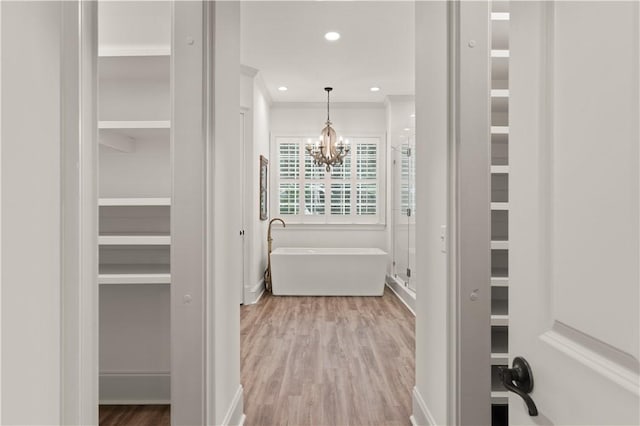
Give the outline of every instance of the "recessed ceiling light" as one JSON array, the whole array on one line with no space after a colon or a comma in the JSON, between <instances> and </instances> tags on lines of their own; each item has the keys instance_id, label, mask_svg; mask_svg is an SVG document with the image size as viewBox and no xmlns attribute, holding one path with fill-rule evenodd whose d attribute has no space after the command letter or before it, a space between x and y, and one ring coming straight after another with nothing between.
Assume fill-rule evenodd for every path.
<instances>
[{"instance_id":1,"label":"recessed ceiling light","mask_svg":"<svg viewBox=\"0 0 640 426\"><path fill-rule=\"evenodd\" d=\"M415 118L415 113L414 113L410 115L411 118Z\"/></svg>"},{"instance_id":2,"label":"recessed ceiling light","mask_svg":"<svg viewBox=\"0 0 640 426\"><path fill-rule=\"evenodd\" d=\"M285 86L281 86L277 88L279 89L278 90L282 92L286 91L289 89Z\"/></svg>"},{"instance_id":3,"label":"recessed ceiling light","mask_svg":"<svg viewBox=\"0 0 640 426\"><path fill-rule=\"evenodd\" d=\"M404 131L410 131L411 129L407 127L408 128L404 128Z\"/></svg>"},{"instance_id":4,"label":"recessed ceiling light","mask_svg":"<svg viewBox=\"0 0 640 426\"><path fill-rule=\"evenodd\" d=\"M332 32L327 32L324 36L326 40L331 41L337 41L341 37L339 33L338 32L330 31Z\"/></svg>"},{"instance_id":5,"label":"recessed ceiling light","mask_svg":"<svg viewBox=\"0 0 640 426\"><path fill-rule=\"evenodd\" d=\"M380 91L380 87L379 87L373 86L375 87L371 87L370 90L372 92L376 92Z\"/></svg>"}]
</instances>

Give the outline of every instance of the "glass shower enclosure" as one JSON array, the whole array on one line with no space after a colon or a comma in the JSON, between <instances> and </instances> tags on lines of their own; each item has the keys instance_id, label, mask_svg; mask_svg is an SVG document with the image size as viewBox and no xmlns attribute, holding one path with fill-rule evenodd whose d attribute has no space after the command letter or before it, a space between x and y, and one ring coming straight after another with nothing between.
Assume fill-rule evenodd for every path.
<instances>
[{"instance_id":1,"label":"glass shower enclosure","mask_svg":"<svg viewBox=\"0 0 640 426\"><path fill-rule=\"evenodd\" d=\"M415 282L415 216L415 136L405 136L398 145L392 146L393 166L393 189L392 193L393 199L393 264L393 273L396 280L406 287L414 292L416 291Z\"/></svg>"}]
</instances>

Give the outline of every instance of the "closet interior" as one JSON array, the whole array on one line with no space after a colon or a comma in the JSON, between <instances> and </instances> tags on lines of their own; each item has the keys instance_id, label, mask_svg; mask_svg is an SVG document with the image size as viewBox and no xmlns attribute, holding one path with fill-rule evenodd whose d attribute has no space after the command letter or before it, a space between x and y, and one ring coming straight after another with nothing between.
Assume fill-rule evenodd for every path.
<instances>
[{"instance_id":1,"label":"closet interior","mask_svg":"<svg viewBox=\"0 0 640 426\"><path fill-rule=\"evenodd\" d=\"M508 186L509 178L508 144L509 136L509 31L510 17L508 1L493 1L491 5L491 16L490 20L491 38L490 52L491 56L491 329L492 425L497 426L508 425L508 394L498 378L498 367L509 365L508 328L509 324L509 274L508 267L509 245L508 225L509 211Z\"/></svg>"},{"instance_id":2,"label":"closet interior","mask_svg":"<svg viewBox=\"0 0 640 426\"><path fill-rule=\"evenodd\" d=\"M170 249L171 245L170 224L171 189L170 148L171 108L170 97L171 7L169 2L140 2L100 2L98 7L99 45L98 53L99 200L99 346L99 382L100 404L170 404Z\"/></svg>"}]
</instances>

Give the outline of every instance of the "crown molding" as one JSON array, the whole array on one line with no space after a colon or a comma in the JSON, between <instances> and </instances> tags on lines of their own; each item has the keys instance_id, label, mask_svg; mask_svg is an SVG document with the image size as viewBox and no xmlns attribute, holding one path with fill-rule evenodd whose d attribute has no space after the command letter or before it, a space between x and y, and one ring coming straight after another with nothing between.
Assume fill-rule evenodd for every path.
<instances>
[{"instance_id":1,"label":"crown molding","mask_svg":"<svg viewBox=\"0 0 640 426\"><path fill-rule=\"evenodd\" d=\"M382 102L331 102L331 109L384 109L386 105ZM326 102L273 102L271 106L275 109L311 109L326 108Z\"/></svg>"}]
</instances>

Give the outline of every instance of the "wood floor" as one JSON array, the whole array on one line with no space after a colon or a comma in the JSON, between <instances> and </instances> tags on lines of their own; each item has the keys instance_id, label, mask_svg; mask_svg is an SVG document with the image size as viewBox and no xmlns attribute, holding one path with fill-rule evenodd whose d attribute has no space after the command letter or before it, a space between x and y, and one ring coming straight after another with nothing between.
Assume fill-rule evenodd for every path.
<instances>
[{"instance_id":1,"label":"wood floor","mask_svg":"<svg viewBox=\"0 0 640 426\"><path fill-rule=\"evenodd\" d=\"M415 345L414 318L395 296L386 290L384 297L274 297L266 294L257 305L243 306L241 310L241 349L242 383L244 387L244 408L247 426L301 425L408 425L411 412L411 395L415 374Z\"/></svg>"},{"instance_id":2,"label":"wood floor","mask_svg":"<svg viewBox=\"0 0 640 426\"><path fill-rule=\"evenodd\" d=\"M257 305L241 306L241 379L244 389L244 409L247 426L283 426L410 425L411 395L415 374L415 318L387 288L383 297L274 297L266 293ZM170 423L169 406L100 406L100 425L162 426Z\"/></svg>"},{"instance_id":3,"label":"wood floor","mask_svg":"<svg viewBox=\"0 0 640 426\"><path fill-rule=\"evenodd\" d=\"M99 408L99 424L107 426L125 425L138 426L155 426L170 425L170 405L101 405Z\"/></svg>"}]
</instances>

